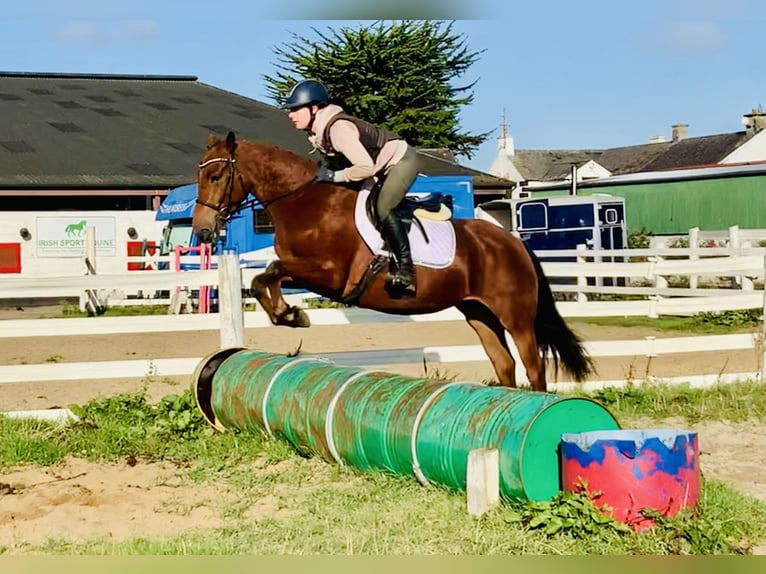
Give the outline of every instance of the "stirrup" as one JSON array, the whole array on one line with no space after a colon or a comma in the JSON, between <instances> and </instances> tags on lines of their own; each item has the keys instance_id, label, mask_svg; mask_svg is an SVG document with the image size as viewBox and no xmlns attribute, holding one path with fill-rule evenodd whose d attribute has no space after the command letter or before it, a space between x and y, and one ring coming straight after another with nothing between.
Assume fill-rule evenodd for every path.
<instances>
[{"instance_id":1,"label":"stirrup","mask_svg":"<svg viewBox=\"0 0 766 574\"><path fill-rule=\"evenodd\" d=\"M388 290L400 295L406 295L415 296L416 292L416 286L414 274L407 274L403 277L397 273L388 273L386 276L385 283L387 290Z\"/></svg>"}]
</instances>

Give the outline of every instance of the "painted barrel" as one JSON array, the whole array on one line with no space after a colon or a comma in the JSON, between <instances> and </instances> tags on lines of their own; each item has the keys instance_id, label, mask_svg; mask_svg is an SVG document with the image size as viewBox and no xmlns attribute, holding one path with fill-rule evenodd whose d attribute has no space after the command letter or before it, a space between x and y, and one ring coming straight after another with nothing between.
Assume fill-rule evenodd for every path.
<instances>
[{"instance_id":1,"label":"painted barrel","mask_svg":"<svg viewBox=\"0 0 766 574\"><path fill-rule=\"evenodd\" d=\"M700 494L699 447L697 433L664 429L626 429L613 431L597 431L562 435L561 449L562 489L569 491L586 491L592 494L595 505L604 507L605 513L640 530L653 526L655 521L643 514L643 509L650 509L664 516L673 516L684 508L697 506Z\"/></svg>"},{"instance_id":2,"label":"painted barrel","mask_svg":"<svg viewBox=\"0 0 766 574\"><path fill-rule=\"evenodd\" d=\"M465 491L468 453L477 448L498 448L500 468L500 495L507 499L548 500L560 491L559 446L563 434L619 428L617 421L604 407L587 398L564 398L554 394L487 386L481 383L409 377L401 374L338 365L319 358L289 356L244 349L223 349L204 358L193 374L192 387L198 406L208 421L218 429L259 430L286 438L299 452L363 470L384 470L417 477L421 482L438 484Z\"/></svg>"}]
</instances>

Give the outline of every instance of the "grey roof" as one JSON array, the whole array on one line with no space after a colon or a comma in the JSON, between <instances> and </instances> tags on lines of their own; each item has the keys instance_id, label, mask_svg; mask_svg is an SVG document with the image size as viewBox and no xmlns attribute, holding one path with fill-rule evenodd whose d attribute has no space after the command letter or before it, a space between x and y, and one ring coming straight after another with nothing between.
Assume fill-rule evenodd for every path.
<instances>
[{"instance_id":1,"label":"grey roof","mask_svg":"<svg viewBox=\"0 0 766 574\"><path fill-rule=\"evenodd\" d=\"M303 133L295 129L283 111L273 106L199 82L195 76L166 76L0 72L0 188L104 188L166 189L193 182L196 177L196 166L203 152L209 131L223 136L230 130L243 139L268 141L306 156L311 148ZM508 187L512 183L423 153L425 172L435 174L486 176L494 185Z\"/></svg>"},{"instance_id":2,"label":"grey roof","mask_svg":"<svg viewBox=\"0 0 766 574\"><path fill-rule=\"evenodd\" d=\"M597 161L601 154L600 150L517 150L514 160L514 164L517 168L528 180L543 181L560 180L566 178L571 172L572 163L579 167L591 160Z\"/></svg>"},{"instance_id":3,"label":"grey roof","mask_svg":"<svg viewBox=\"0 0 766 574\"><path fill-rule=\"evenodd\" d=\"M647 144L612 148L604 150L596 161L603 167L616 175L643 171L646 165L657 157L659 157L666 153L671 146L671 142L658 142Z\"/></svg>"},{"instance_id":4,"label":"grey roof","mask_svg":"<svg viewBox=\"0 0 766 574\"><path fill-rule=\"evenodd\" d=\"M656 157L651 161L644 165L640 171L651 171L716 164L721 161L750 137L744 132L737 132L684 139L670 146L666 152Z\"/></svg>"},{"instance_id":5,"label":"grey roof","mask_svg":"<svg viewBox=\"0 0 766 574\"><path fill-rule=\"evenodd\" d=\"M570 173L572 163L579 167L592 160L617 175L717 164L751 137L745 131L684 139L677 142L661 142L596 150L517 150L513 161L520 173L529 181L559 181L565 179Z\"/></svg>"}]
</instances>

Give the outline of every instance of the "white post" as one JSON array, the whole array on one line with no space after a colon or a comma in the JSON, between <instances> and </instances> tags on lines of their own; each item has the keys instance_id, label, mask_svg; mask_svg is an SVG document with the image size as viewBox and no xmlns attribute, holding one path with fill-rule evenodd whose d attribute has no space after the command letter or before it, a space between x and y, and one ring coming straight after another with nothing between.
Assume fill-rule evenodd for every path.
<instances>
[{"instance_id":1,"label":"white post","mask_svg":"<svg viewBox=\"0 0 766 574\"><path fill-rule=\"evenodd\" d=\"M699 255L695 253L699 247L699 234L700 230L699 227L694 227L689 230L689 247L692 251L689 256L689 260L699 260ZM689 287L693 289L697 289L699 276L697 275L689 275Z\"/></svg>"},{"instance_id":2,"label":"white post","mask_svg":"<svg viewBox=\"0 0 766 574\"><path fill-rule=\"evenodd\" d=\"M587 260L587 254L588 250L586 244L577 244L576 249L578 254L576 259L578 263L585 263ZM577 281L578 287L587 286L587 277L579 273L578 272ZM588 299L586 292L577 292L577 303L586 303Z\"/></svg>"},{"instance_id":3,"label":"white post","mask_svg":"<svg viewBox=\"0 0 766 574\"><path fill-rule=\"evenodd\" d=\"M86 255L85 259L86 271L86 275L96 275L96 250L95 227L89 225L86 229ZM95 290L90 289L86 289L84 305L81 303L81 310L87 311L91 314L101 314L103 311L103 307Z\"/></svg>"},{"instance_id":4,"label":"white post","mask_svg":"<svg viewBox=\"0 0 766 574\"><path fill-rule=\"evenodd\" d=\"M243 331L244 317L242 302L242 275L238 257L234 252L226 251L218 259L219 281L219 294L220 342L221 348L238 347L244 347L244 335Z\"/></svg>"},{"instance_id":5,"label":"white post","mask_svg":"<svg viewBox=\"0 0 766 574\"><path fill-rule=\"evenodd\" d=\"M499 501L499 452L497 448L482 448L471 450L468 455L466 481L467 485L467 510L472 516L480 517L488 510L498 505Z\"/></svg>"},{"instance_id":6,"label":"white post","mask_svg":"<svg viewBox=\"0 0 766 574\"><path fill-rule=\"evenodd\" d=\"M658 274L655 274L655 287L658 289L663 289L667 288L668 284L666 278ZM666 239L660 237L656 244L656 249L663 249L667 247ZM655 257L657 263L663 262L664 258L658 253ZM658 294L658 298L662 296Z\"/></svg>"},{"instance_id":7,"label":"white post","mask_svg":"<svg viewBox=\"0 0 766 574\"><path fill-rule=\"evenodd\" d=\"M754 289L754 285L753 281L750 277L746 276L741 277L742 282L741 286L742 290L751 291ZM742 250L752 248L751 240L741 241L740 251L740 255L742 255Z\"/></svg>"},{"instance_id":8,"label":"white post","mask_svg":"<svg viewBox=\"0 0 766 574\"><path fill-rule=\"evenodd\" d=\"M741 255L740 234L738 225L729 226L729 246L733 257ZM742 282L742 277L731 277L732 287L741 286Z\"/></svg>"}]
</instances>

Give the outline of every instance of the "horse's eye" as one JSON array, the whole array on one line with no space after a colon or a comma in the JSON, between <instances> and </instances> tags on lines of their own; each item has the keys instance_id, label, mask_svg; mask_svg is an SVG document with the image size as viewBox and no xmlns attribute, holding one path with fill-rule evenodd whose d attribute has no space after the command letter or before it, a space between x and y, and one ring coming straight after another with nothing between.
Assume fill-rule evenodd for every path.
<instances>
[{"instance_id":1,"label":"horse's eye","mask_svg":"<svg viewBox=\"0 0 766 574\"><path fill-rule=\"evenodd\" d=\"M214 175L210 177L210 179L212 182L216 182L220 180L221 178L221 176L219 175Z\"/></svg>"}]
</instances>

